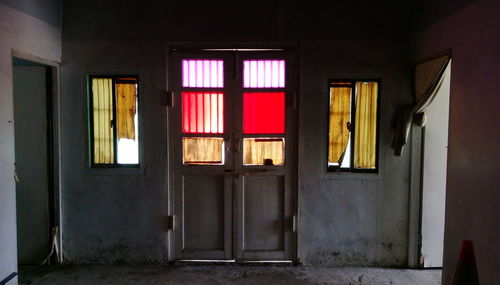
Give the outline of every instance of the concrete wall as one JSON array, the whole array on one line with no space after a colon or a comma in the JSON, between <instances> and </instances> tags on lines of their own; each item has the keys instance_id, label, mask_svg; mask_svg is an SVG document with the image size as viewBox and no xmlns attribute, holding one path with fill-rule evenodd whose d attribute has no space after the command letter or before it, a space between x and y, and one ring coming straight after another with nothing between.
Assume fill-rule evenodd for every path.
<instances>
[{"instance_id":1,"label":"concrete wall","mask_svg":"<svg viewBox=\"0 0 500 285\"><path fill-rule=\"evenodd\" d=\"M0 3L2 3L21 12L36 18L55 27L60 28L61 26L61 20L62 0L0 0Z\"/></svg>"},{"instance_id":2,"label":"concrete wall","mask_svg":"<svg viewBox=\"0 0 500 285\"><path fill-rule=\"evenodd\" d=\"M52 61L60 61L61 53L61 38L59 29L26 14L0 3L0 218L0 280L4 279L9 274L17 271L16 221L15 183L13 177L15 159L14 154L13 90L12 71L12 53L16 52L46 59Z\"/></svg>"},{"instance_id":3,"label":"concrete wall","mask_svg":"<svg viewBox=\"0 0 500 285\"><path fill-rule=\"evenodd\" d=\"M499 168L497 160L500 155L499 141L500 137L500 122L498 114L500 107L498 80L500 76L500 5L499 1L480 0L437 22L415 35L415 59L422 59L452 47L453 64L451 75L449 137L446 209L443 284L450 284L458 259L461 240L468 239L473 241L481 284L494 284L498 282L500 269L498 261L500 250L498 243L500 239L499 216L498 206L500 202L500 187L498 178Z\"/></svg>"},{"instance_id":4,"label":"concrete wall","mask_svg":"<svg viewBox=\"0 0 500 285\"><path fill-rule=\"evenodd\" d=\"M395 158L390 149L390 121L396 107L411 102L409 76L410 41L406 36L409 30L408 11L396 5L375 3L353 4L335 1L320 5L289 0L286 6L280 7L285 1L194 1L158 1L138 6L135 1L65 1L63 13L62 117L63 199L63 232L64 254L68 261L78 263L165 262L167 258L165 219L168 203L166 181L166 109L162 104L166 73L166 44L173 42L261 42L283 40L301 43L299 139L299 259L306 264L337 265L342 264L392 266L405 266L407 256L407 209L409 182L409 154ZM84 143L86 136L85 102L86 98L85 77L86 73L125 73L138 74L141 82L141 130L144 171L93 171L85 168L87 152ZM326 174L327 143L328 79L357 77L381 79L380 170L378 174Z\"/></svg>"}]
</instances>

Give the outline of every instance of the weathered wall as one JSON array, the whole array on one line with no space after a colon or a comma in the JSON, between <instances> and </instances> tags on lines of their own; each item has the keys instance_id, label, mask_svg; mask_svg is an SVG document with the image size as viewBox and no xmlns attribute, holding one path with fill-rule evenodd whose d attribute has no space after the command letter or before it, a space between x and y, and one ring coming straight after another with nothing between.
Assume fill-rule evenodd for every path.
<instances>
[{"instance_id":1,"label":"weathered wall","mask_svg":"<svg viewBox=\"0 0 500 285\"><path fill-rule=\"evenodd\" d=\"M500 122L498 113L500 109L500 95L498 89L500 74L500 5L498 1L478 0L455 13L435 23L415 35L415 60L424 59L451 47L453 61L451 73L449 135L445 234L443 284L450 284L458 259L461 240L469 239L473 241L477 262L480 284L498 284L500 269L498 259L500 248L498 244L500 237L499 219L500 187L498 177L499 169L497 160L500 155Z\"/></svg>"},{"instance_id":2,"label":"weathered wall","mask_svg":"<svg viewBox=\"0 0 500 285\"><path fill-rule=\"evenodd\" d=\"M406 264L409 155L396 159L390 150L390 122L394 109L401 104L410 102L409 67L408 12L401 7L377 3L351 4L335 1L320 5L291 1L282 9L277 6L285 1L195 1L156 1L139 5L134 1L65 1L63 13L63 56L62 77L63 239L65 256L69 261L81 263L102 262L165 262L167 255L165 220L168 202L165 182L166 164L166 110L162 103L166 74L166 44L172 42L261 42L282 40L299 42L301 46L299 141L299 256L304 264L336 265L341 264L393 266L402 266ZM145 171L99 173L85 170L85 73L126 73L139 74L141 83L141 132ZM328 96L328 79L349 77L381 79L380 168L379 174L326 174L326 155Z\"/></svg>"},{"instance_id":3,"label":"weathered wall","mask_svg":"<svg viewBox=\"0 0 500 285\"><path fill-rule=\"evenodd\" d=\"M55 27L60 28L61 26L61 20L62 0L0 0L0 3L2 3L21 12L36 18Z\"/></svg>"},{"instance_id":4,"label":"weathered wall","mask_svg":"<svg viewBox=\"0 0 500 285\"><path fill-rule=\"evenodd\" d=\"M13 50L52 61L60 61L61 51L61 43L60 30L55 27L0 3L0 218L0 281L13 272L17 272L16 220L15 182L13 178L14 166L14 141L13 102L12 59ZM49 6L44 9L54 8Z\"/></svg>"}]
</instances>

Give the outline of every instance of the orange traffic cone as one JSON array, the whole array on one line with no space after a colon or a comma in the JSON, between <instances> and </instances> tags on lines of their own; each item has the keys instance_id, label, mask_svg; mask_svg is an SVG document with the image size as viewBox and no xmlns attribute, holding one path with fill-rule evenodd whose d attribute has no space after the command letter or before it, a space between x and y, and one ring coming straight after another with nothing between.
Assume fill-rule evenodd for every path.
<instances>
[{"instance_id":1,"label":"orange traffic cone","mask_svg":"<svg viewBox=\"0 0 500 285\"><path fill-rule=\"evenodd\" d=\"M452 285L479 285L478 275L476 265L473 245L472 241L468 240L463 240L461 244L458 263L455 272L452 283Z\"/></svg>"}]
</instances>

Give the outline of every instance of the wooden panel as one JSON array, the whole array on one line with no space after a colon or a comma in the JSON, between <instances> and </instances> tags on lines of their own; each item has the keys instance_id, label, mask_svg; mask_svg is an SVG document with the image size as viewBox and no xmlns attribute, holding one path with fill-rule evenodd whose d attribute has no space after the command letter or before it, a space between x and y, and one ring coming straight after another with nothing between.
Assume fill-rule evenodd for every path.
<instances>
[{"instance_id":1,"label":"wooden panel","mask_svg":"<svg viewBox=\"0 0 500 285\"><path fill-rule=\"evenodd\" d=\"M243 250L257 251L264 250L269 251L284 250L284 191L285 185L284 180L284 176L248 176L244 178L244 211L243 216L244 226L244 233Z\"/></svg>"},{"instance_id":2,"label":"wooden panel","mask_svg":"<svg viewBox=\"0 0 500 285\"><path fill-rule=\"evenodd\" d=\"M183 192L184 222L183 249L188 250L224 250L224 175L209 175L207 176L197 175L191 176L183 176Z\"/></svg>"}]
</instances>

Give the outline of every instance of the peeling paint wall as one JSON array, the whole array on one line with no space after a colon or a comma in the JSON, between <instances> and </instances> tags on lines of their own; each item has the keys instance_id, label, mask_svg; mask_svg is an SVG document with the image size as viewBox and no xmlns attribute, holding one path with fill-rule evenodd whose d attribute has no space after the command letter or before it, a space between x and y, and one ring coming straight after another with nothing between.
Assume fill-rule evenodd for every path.
<instances>
[{"instance_id":1,"label":"peeling paint wall","mask_svg":"<svg viewBox=\"0 0 500 285\"><path fill-rule=\"evenodd\" d=\"M289 0L286 6L280 7L281 1L156 1L139 5L134 1L69 1L65 2L63 13L62 119L63 232L64 254L68 261L79 263L119 263L123 262L162 263L167 261L166 219L168 200L166 184L166 109L163 105L166 71L166 44L173 42L261 42L282 40L301 43L299 135L299 258L304 264L402 266L406 265L409 179L409 154L395 158L390 149L390 122L395 109L401 104L410 102L409 66L410 50L408 11L402 6L377 3L351 4L335 1L320 5ZM139 75L142 146L145 169L138 171L90 171L85 168L86 154L85 102L86 98L85 77L88 73L126 73ZM381 80L380 155L378 174L326 173L326 153L328 98L328 79L351 78L376 78Z\"/></svg>"}]
</instances>

